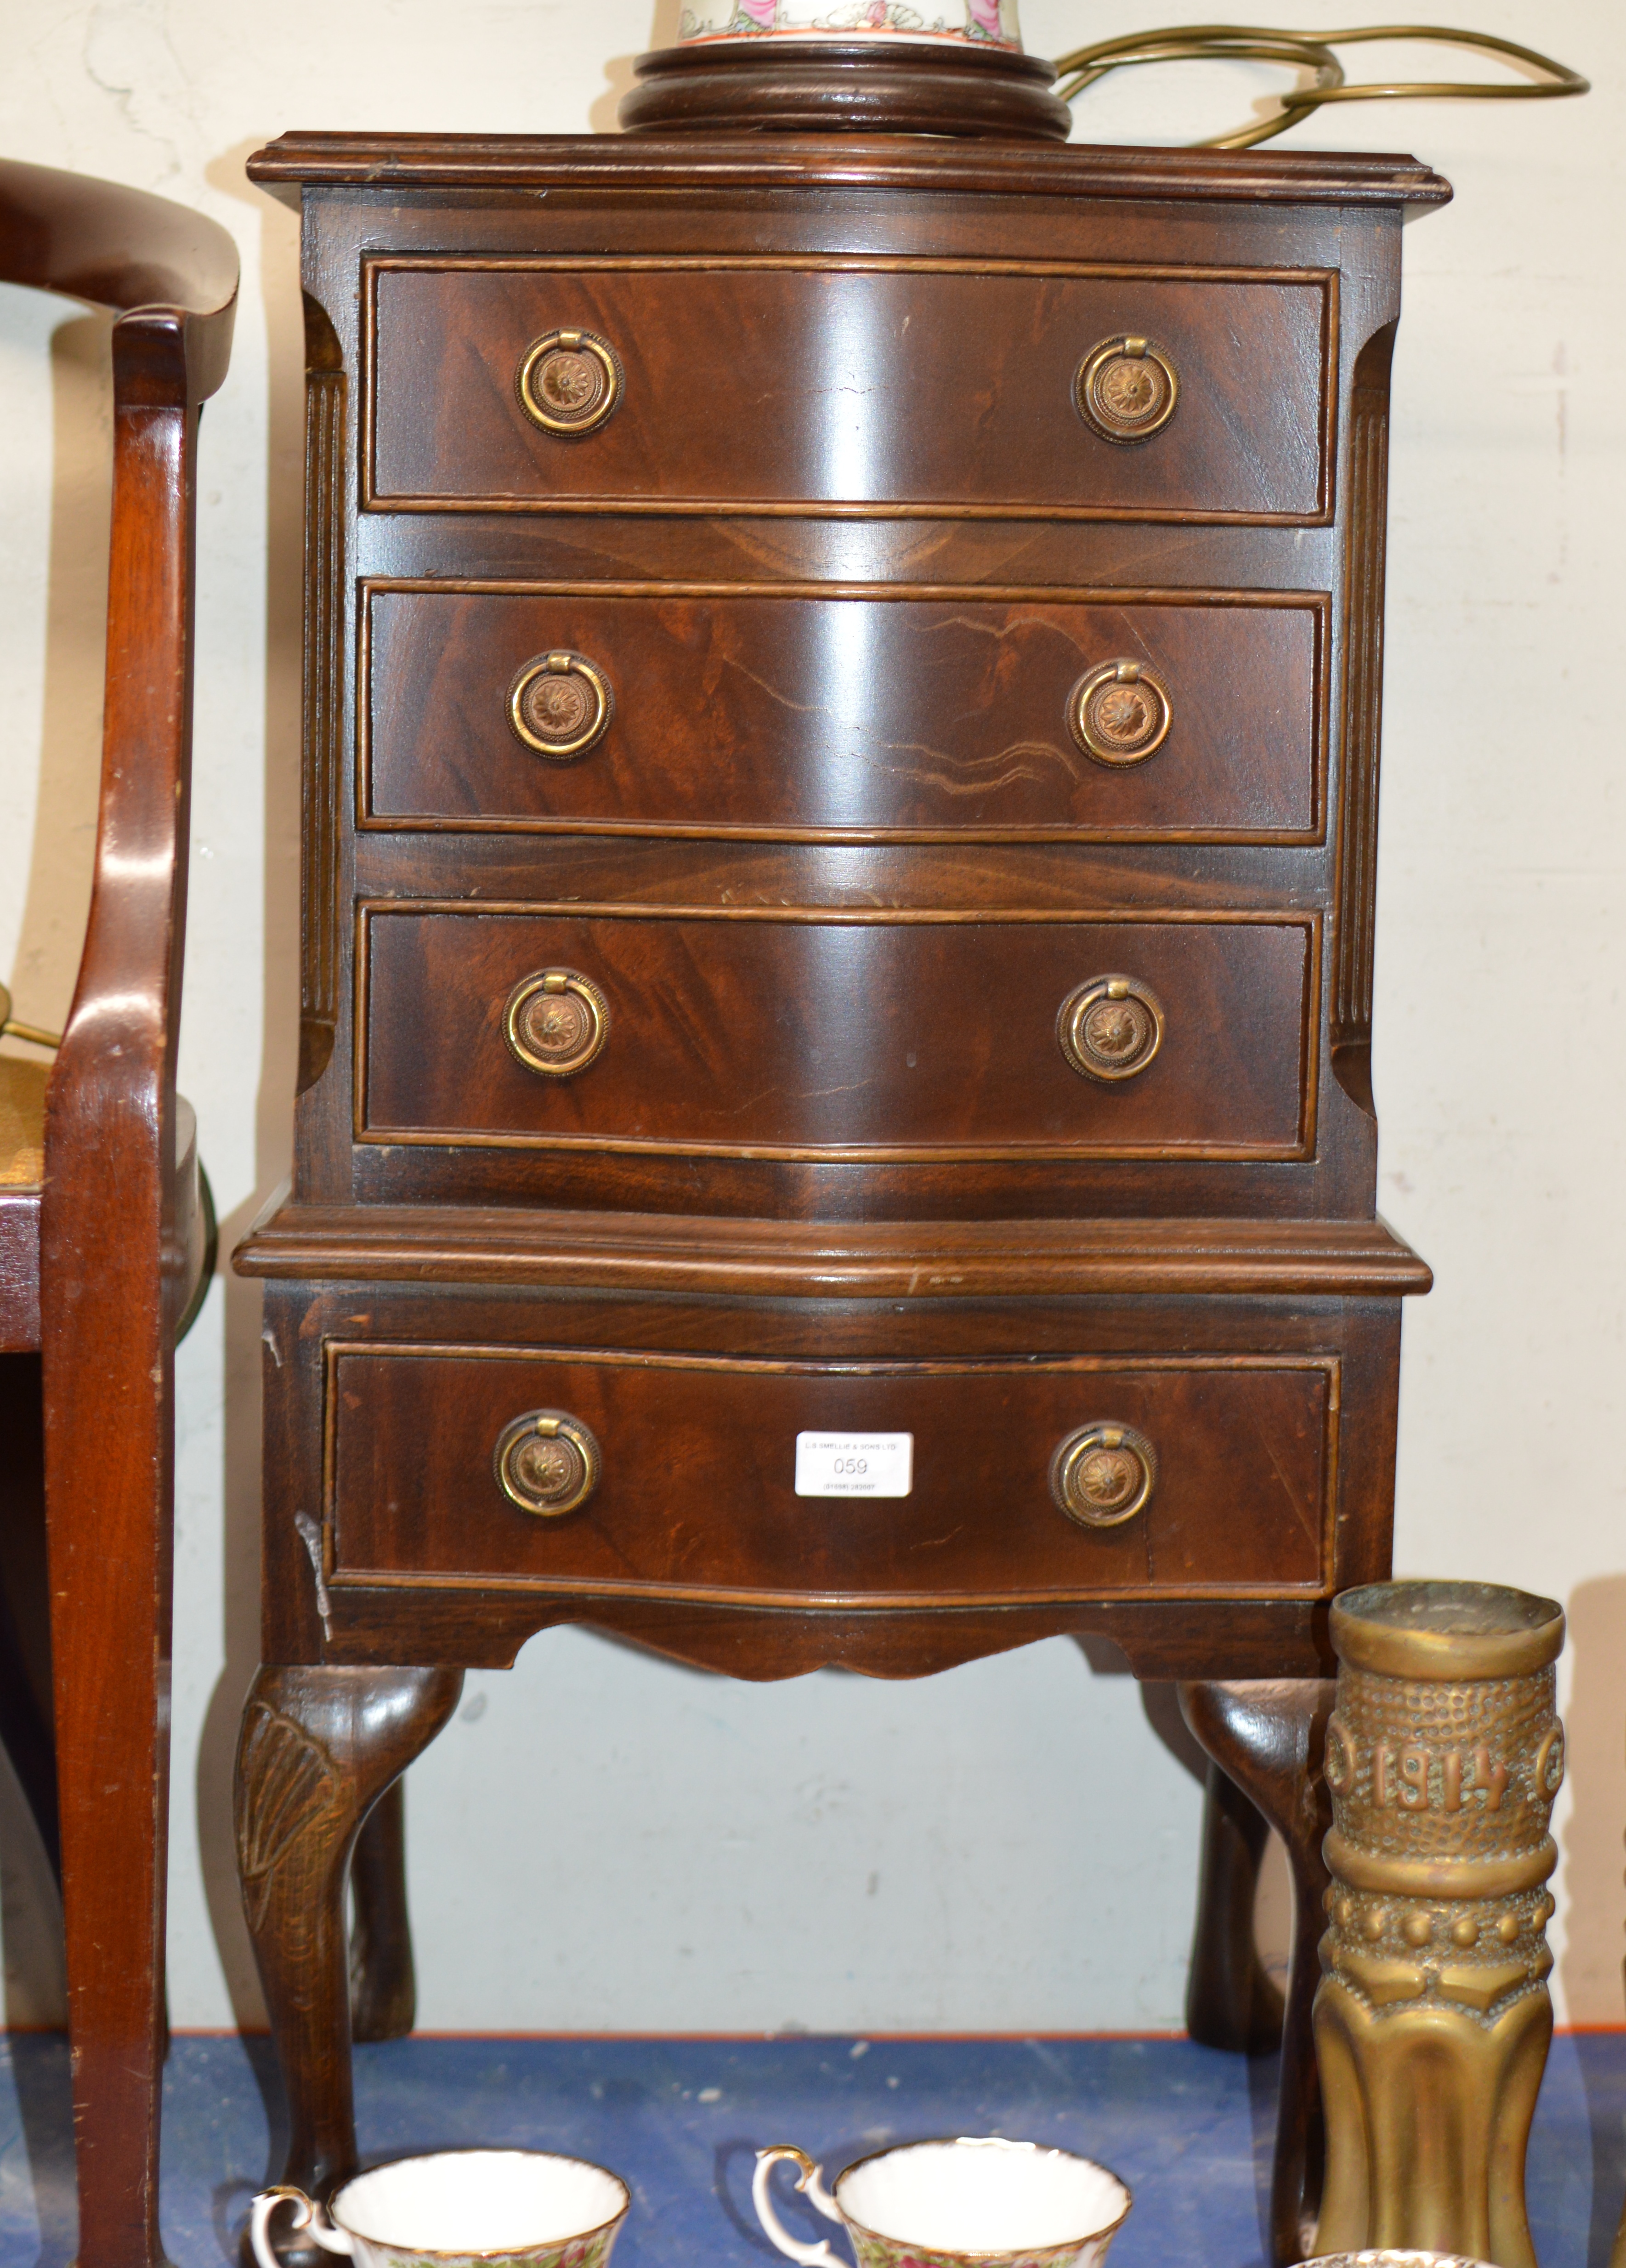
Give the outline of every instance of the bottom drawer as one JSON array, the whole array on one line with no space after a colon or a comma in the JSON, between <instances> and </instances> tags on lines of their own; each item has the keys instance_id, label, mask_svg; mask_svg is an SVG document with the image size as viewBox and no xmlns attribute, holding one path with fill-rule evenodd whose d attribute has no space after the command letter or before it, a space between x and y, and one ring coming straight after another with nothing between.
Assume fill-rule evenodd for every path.
<instances>
[{"instance_id":1,"label":"bottom drawer","mask_svg":"<svg viewBox=\"0 0 1626 2268\"><path fill-rule=\"evenodd\" d=\"M1336 1357L1112 1358L830 1366L613 1352L327 1343L327 1580L446 1588L466 1586L777 1604L901 1605L1318 1591L1326 1584L1338 1395Z\"/></svg>"}]
</instances>

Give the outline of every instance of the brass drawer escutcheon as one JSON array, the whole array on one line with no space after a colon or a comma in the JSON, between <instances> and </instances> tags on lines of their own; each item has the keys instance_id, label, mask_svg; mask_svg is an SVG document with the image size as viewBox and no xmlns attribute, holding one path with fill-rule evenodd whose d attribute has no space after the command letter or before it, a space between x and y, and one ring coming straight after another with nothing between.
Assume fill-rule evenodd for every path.
<instances>
[{"instance_id":1,"label":"brass drawer escutcheon","mask_svg":"<svg viewBox=\"0 0 1626 2268\"><path fill-rule=\"evenodd\" d=\"M1143 336L1123 335L1099 344L1081 363L1074 382L1074 401L1081 416L1101 438L1119 445L1144 442L1166 427L1175 413L1180 391L1178 373L1172 361Z\"/></svg>"},{"instance_id":2,"label":"brass drawer escutcheon","mask_svg":"<svg viewBox=\"0 0 1626 2268\"><path fill-rule=\"evenodd\" d=\"M528 748L554 762L570 761L594 747L607 728L614 707L612 688L604 674L581 654L555 650L533 658L516 674L508 690L507 714L512 731Z\"/></svg>"},{"instance_id":3,"label":"brass drawer escutcheon","mask_svg":"<svg viewBox=\"0 0 1626 2268\"><path fill-rule=\"evenodd\" d=\"M511 1421L498 1439L493 1459L495 1476L506 1498L521 1511L539 1517L556 1518L578 1509L593 1494L601 1475L602 1459L598 1441L589 1428L565 1412L535 1410Z\"/></svg>"},{"instance_id":4,"label":"brass drawer escutcheon","mask_svg":"<svg viewBox=\"0 0 1626 2268\"><path fill-rule=\"evenodd\" d=\"M1068 697L1068 725L1078 745L1095 761L1115 769L1141 763L1161 747L1172 725L1172 704L1166 687L1156 674L1132 659L1106 663L1085 675Z\"/></svg>"},{"instance_id":5,"label":"brass drawer escutcheon","mask_svg":"<svg viewBox=\"0 0 1626 2268\"><path fill-rule=\"evenodd\" d=\"M1129 1079L1145 1071L1159 1051L1164 1034L1164 1013L1158 998L1144 985L1120 975L1091 979L1073 992L1062 1005L1057 1026L1058 1041L1070 1066L1085 1077L1109 1082Z\"/></svg>"},{"instance_id":6,"label":"brass drawer escutcheon","mask_svg":"<svg viewBox=\"0 0 1626 2268\"><path fill-rule=\"evenodd\" d=\"M1057 1506L1072 1521L1089 1527L1117 1527L1143 1512L1151 1499L1157 1480L1158 1459L1151 1440L1136 1429L1113 1421L1097 1421L1067 1436L1056 1448L1050 1468L1050 1486Z\"/></svg>"},{"instance_id":7,"label":"brass drawer escutcheon","mask_svg":"<svg viewBox=\"0 0 1626 2268\"><path fill-rule=\"evenodd\" d=\"M504 1034L511 1051L526 1069L550 1078L569 1078L585 1070L596 1059L607 1040L610 1019L607 1001L600 988L574 971L555 969L536 973L520 981L511 994L504 1015Z\"/></svg>"},{"instance_id":8,"label":"brass drawer escutcheon","mask_svg":"<svg viewBox=\"0 0 1626 2268\"><path fill-rule=\"evenodd\" d=\"M603 427L619 405L625 387L622 364L613 347L595 333L564 328L543 335L529 345L515 379L520 405L528 417L542 430L564 438L582 436Z\"/></svg>"}]
</instances>

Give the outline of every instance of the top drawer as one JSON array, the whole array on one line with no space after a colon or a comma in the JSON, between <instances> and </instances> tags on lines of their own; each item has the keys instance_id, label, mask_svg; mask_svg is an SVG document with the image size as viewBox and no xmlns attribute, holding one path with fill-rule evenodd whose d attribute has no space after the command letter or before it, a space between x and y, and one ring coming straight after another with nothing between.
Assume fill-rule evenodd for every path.
<instances>
[{"instance_id":1,"label":"top drawer","mask_svg":"<svg viewBox=\"0 0 1626 2268\"><path fill-rule=\"evenodd\" d=\"M745 260L506 261L399 257L367 262L364 503L422 510L754 512L1309 523L1329 518L1337 278L1324 271L1100 270L1046 263Z\"/></svg>"}]
</instances>

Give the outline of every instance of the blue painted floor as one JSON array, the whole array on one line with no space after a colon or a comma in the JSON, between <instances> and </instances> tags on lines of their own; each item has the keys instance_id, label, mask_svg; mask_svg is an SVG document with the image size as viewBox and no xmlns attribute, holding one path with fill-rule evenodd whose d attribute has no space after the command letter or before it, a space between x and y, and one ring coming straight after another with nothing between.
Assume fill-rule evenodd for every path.
<instances>
[{"instance_id":1,"label":"blue painted floor","mask_svg":"<svg viewBox=\"0 0 1626 2268\"><path fill-rule=\"evenodd\" d=\"M752 2221L748 2182L758 2146L792 2140L818 2155L828 2174L887 2139L991 2132L1056 2142L1099 2158L1129 2182L1137 2202L1113 2252L1113 2268L1249 2268L1262 2260L1260 2227L1273 2122L1274 2066L1210 2052L1181 2040L529 2039L416 2038L357 2051L357 2114L364 2156L475 2143L532 2145L591 2156L625 2175L636 2198L614 2268L761 2268L775 2257ZM163 2230L175 2268L217 2268L234 2260L249 2198L265 2177L277 2097L265 2041L188 2036L173 2042L165 2103ZM1532 2141L1529 2184L1533 2226L1542 2268L1605 2268L1626 2182L1626 2033L1566 2036L1556 2041ZM74 2250L66 2048L56 2036L18 2036L0 2045L0 2268L67 2268ZM827 2232L794 2197L784 2218Z\"/></svg>"}]
</instances>

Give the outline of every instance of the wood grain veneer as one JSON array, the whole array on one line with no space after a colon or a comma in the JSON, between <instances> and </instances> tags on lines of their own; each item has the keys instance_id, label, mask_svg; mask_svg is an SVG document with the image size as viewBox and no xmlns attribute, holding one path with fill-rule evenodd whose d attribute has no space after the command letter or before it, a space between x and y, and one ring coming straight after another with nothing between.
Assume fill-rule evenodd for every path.
<instances>
[{"instance_id":1,"label":"wood grain veneer","mask_svg":"<svg viewBox=\"0 0 1626 2268\"><path fill-rule=\"evenodd\" d=\"M1403 219L1450 193L1412 159L701 133L624 138L291 136L251 162L253 176L303 209L309 389L305 1002L294 1176L237 1256L266 1285L263 1653L239 1759L241 1868L294 2116L288 2179L328 2188L355 2164L342 1944L344 1873L368 1808L445 1718L461 1668L506 1664L537 1631L579 1622L708 1668L765 1680L831 1664L909 1677L1057 1634L1112 1639L1144 1677L1318 1679L1330 1596L1389 1569L1401 1300L1429 1271L1377 1218L1370 1027L1387 391ZM511 1418L551 1407L592 1427L605 1460L597 1493L556 1521L523 1513L498 1489L492 1454ZM1050 1495L1049 1458L1070 1426L1124 1421L1158 1444L1153 1494L1122 1528L1078 1527ZM1139 983L1165 1013L1159 1052L1135 1079L1106 1086L1069 1068L1056 1017L1074 987L1110 974ZM523 1068L502 1030L513 988L551 968L596 985L609 1019L603 1051L567 1080ZM602 335L622 390L597 430L561 438L526 415L517 379L534 341L581 328ZM1108 770L1072 737L1066 703L1089 669L1124 660L1167 688L1171 730L1144 764ZM1178 370L1179 401L1157 434L1120 445L1079 415L1074 379L1096 346L1145 336ZM907 1498L856 1502L794 1496L798 1430L912 1432L918 1479ZM526 747L508 714L519 675L551 653L582 656L609 688L604 732L567 763ZM362 1864L369 1947L404 1933L397 1820ZM278 1806L292 1785L334 1791L282 1842ZM1303 2194L1305 2130L1287 2122L1281 2190Z\"/></svg>"}]
</instances>

